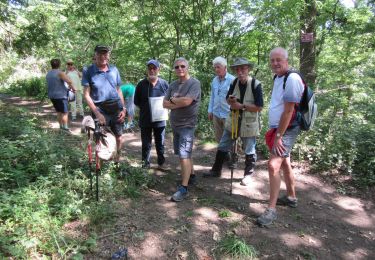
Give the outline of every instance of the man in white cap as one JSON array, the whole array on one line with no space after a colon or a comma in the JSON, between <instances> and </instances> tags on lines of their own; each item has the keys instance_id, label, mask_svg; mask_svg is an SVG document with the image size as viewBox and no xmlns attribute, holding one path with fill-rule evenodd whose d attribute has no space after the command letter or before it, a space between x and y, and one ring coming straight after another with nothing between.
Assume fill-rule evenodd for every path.
<instances>
[{"instance_id":1,"label":"man in white cap","mask_svg":"<svg viewBox=\"0 0 375 260\"><path fill-rule=\"evenodd\" d=\"M259 114L263 107L263 96L261 83L253 77L249 76L249 73L253 66L246 58L237 58L231 67L236 73L237 77L232 83L226 97L227 101L230 106L231 110L239 110L239 115L238 126L232 126L232 114L226 119L224 132L218 147L214 164L209 172L204 174L204 177L221 177L222 167L227 153L231 151L234 141L232 137L232 129L238 129L238 135L242 140L244 151L246 155L245 162L244 176L241 182L241 185L247 186L251 181L251 176L254 172L256 159L256 138L260 133L260 121Z\"/></svg>"}]
</instances>

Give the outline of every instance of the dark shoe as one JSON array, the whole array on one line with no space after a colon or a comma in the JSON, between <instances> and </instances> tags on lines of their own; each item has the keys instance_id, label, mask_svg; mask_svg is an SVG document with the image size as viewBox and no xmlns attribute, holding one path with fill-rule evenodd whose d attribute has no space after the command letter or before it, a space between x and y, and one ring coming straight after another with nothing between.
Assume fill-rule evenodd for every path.
<instances>
[{"instance_id":1,"label":"dark shoe","mask_svg":"<svg viewBox=\"0 0 375 260\"><path fill-rule=\"evenodd\" d=\"M150 169L150 163L146 162L145 161L142 165L142 168L145 169Z\"/></svg>"},{"instance_id":2,"label":"dark shoe","mask_svg":"<svg viewBox=\"0 0 375 260\"><path fill-rule=\"evenodd\" d=\"M160 167L162 167L164 165L165 161L165 157L164 156L160 156L159 158L158 156L157 162Z\"/></svg>"},{"instance_id":3,"label":"dark shoe","mask_svg":"<svg viewBox=\"0 0 375 260\"><path fill-rule=\"evenodd\" d=\"M217 177L221 177L221 171L217 171L211 170L207 173L204 173L203 176L204 178Z\"/></svg>"},{"instance_id":4,"label":"dark shoe","mask_svg":"<svg viewBox=\"0 0 375 260\"><path fill-rule=\"evenodd\" d=\"M244 176L250 175L254 173L256 157L256 155L252 154L248 155L246 155L245 159L245 163Z\"/></svg>"},{"instance_id":5,"label":"dark shoe","mask_svg":"<svg viewBox=\"0 0 375 260\"><path fill-rule=\"evenodd\" d=\"M288 206L294 208L296 208L298 204L298 200L297 198L293 199L291 199L286 195L283 196L277 199L277 205Z\"/></svg>"},{"instance_id":6,"label":"dark shoe","mask_svg":"<svg viewBox=\"0 0 375 260\"><path fill-rule=\"evenodd\" d=\"M190 175L188 183L188 185L195 185L197 181L197 178L195 174L191 175Z\"/></svg>"}]
</instances>

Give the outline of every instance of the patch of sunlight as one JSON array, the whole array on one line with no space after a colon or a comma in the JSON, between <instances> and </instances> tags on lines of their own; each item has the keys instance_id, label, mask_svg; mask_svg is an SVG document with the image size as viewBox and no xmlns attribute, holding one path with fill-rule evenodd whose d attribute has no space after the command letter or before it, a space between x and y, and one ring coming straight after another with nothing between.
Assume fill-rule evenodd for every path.
<instances>
[{"instance_id":1,"label":"patch of sunlight","mask_svg":"<svg viewBox=\"0 0 375 260\"><path fill-rule=\"evenodd\" d=\"M293 233L289 233L281 234L280 236L284 242L288 247L298 248L300 245L304 245L310 247L314 247L318 248L322 247L323 244L321 240L312 236L303 233L303 231L301 231L297 234Z\"/></svg>"},{"instance_id":2,"label":"patch of sunlight","mask_svg":"<svg viewBox=\"0 0 375 260\"><path fill-rule=\"evenodd\" d=\"M334 201L334 203L343 209L351 212L346 212L346 218L342 219L353 226L369 228L372 227L375 223L373 217L374 216L370 216L364 211L362 202L358 199L346 197L340 197Z\"/></svg>"},{"instance_id":3,"label":"patch of sunlight","mask_svg":"<svg viewBox=\"0 0 375 260\"><path fill-rule=\"evenodd\" d=\"M51 128L55 129L59 129L60 127L59 123L57 122L50 122Z\"/></svg>"},{"instance_id":4,"label":"patch of sunlight","mask_svg":"<svg viewBox=\"0 0 375 260\"><path fill-rule=\"evenodd\" d=\"M200 208L199 208L194 211L197 214L195 215L199 215L203 218L207 220L216 221L218 217L218 215L217 211L207 207L202 207Z\"/></svg>"},{"instance_id":5,"label":"patch of sunlight","mask_svg":"<svg viewBox=\"0 0 375 260\"><path fill-rule=\"evenodd\" d=\"M164 241L160 239L160 237L155 234L150 232L146 232L145 234L145 238L141 245L142 257L144 259L156 259L164 255L163 249L164 247L163 242Z\"/></svg>"},{"instance_id":6,"label":"patch of sunlight","mask_svg":"<svg viewBox=\"0 0 375 260\"><path fill-rule=\"evenodd\" d=\"M131 146L141 147L142 143L141 140L134 138L134 141L130 140L127 140L128 144L126 145Z\"/></svg>"},{"instance_id":7,"label":"patch of sunlight","mask_svg":"<svg viewBox=\"0 0 375 260\"><path fill-rule=\"evenodd\" d=\"M370 255L371 253L368 249L362 248L357 248L348 252L343 253L341 259L370 259ZM360 256L362 257L359 257Z\"/></svg>"},{"instance_id":8,"label":"patch of sunlight","mask_svg":"<svg viewBox=\"0 0 375 260\"><path fill-rule=\"evenodd\" d=\"M217 143L215 142L207 142L202 144L202 149L205 151L213 150L217 148Z\"/></svg>"}]
</instances>

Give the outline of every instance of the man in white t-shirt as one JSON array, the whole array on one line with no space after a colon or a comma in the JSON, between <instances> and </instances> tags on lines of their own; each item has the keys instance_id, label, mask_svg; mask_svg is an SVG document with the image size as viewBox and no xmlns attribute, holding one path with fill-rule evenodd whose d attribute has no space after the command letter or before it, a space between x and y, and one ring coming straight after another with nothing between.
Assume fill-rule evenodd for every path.
<instances>
[{"instance_id":1,"label":"man in white t-shirt","mask_svg":"<svg viewBox=\"0 0 375 260\"><path fill-rule=\"evenodd\" d=\"M294 177L290 159L290 153L294 143L300 131L300 127L296 119L296 106L300 102L304 89L304 85L300 76L296 73L291 73L287 78L284 90L284 78L289 70L288 59L288 52L281 47L277 47L270 52L270 63L272 71L276 74L273 87L269 111L269 126L270 130L266 133L266 141L271 153L268 163L269 178L270 184L270 197L268 207L262 215L257 219L257 223L262 226L269 226L277 217L276 208L276 204L281 205L286 205L294 208L297 207L297 201L295 189ZM287 194L278 199L281 181L280 174L280 168L282 168L287 191Z\"/></svg>"}]
</instances>

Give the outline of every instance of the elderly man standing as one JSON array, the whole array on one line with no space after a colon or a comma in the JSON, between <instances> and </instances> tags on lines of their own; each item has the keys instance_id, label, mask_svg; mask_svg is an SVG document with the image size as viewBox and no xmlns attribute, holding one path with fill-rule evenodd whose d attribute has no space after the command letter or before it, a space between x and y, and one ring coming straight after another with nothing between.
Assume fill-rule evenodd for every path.
<instances>
[{"instance_id":1,"label":"elderly man standing","mask_svg":"<svg viewBox=\"0 0 375 260\"><path fill-rule=\"evenodd\" d=\"M174 138L173 137L174 150L175 154L179 155L181 168L182 181L182 185L178 188L177 192L173 194L171 200L177 202L181 201L188 195L188 190L189 178L193 179L195 177L193 168L192 153L194 138L194 134L198 119L198 115L201 98L201 85L200 81L190 76L189 73L188 61L184 58L180 57L174 63L174 68L178 80L172 82L163 102L165 108L171 109L171 115L170 120Z\"/></svg>"},{"instance_id":2,"label":"elderly man standing","mask_svg":"<svg viewBox=\"0 0 375 260\"><path fill-rule=\"evenodd\" d=\"M238 130L239 129L238 135L241 139L243 144L243 148L246 155L245 160L244 178L242 179L241 184L245 186L249 184L251 180L251 176L254 171L256 159L256 138L260 132L260 123L259 114L263 106L263 96L261 83L253 77L249 76L249 73L252 68L252 64L245 58L237 58L231 66L236 73L237 77L231 85L226 97L228 103L232 110L239 110ZM204 177L221 177L222 167L226 155L231 149L234 142L232 138L232 129L238 128L232 126L232 122L237 122L237 120L232 121L232 114L226 119L224 132L219 144L214 164L209 173L204 174Z\"/></svg>"},{"instance_id":3,"label":"elderly man standing","mask_svg":"<svg viewBox=\"0 0 375 260\"><path fill-rule=\"evenodd\" d=\"M82 74L76 69L74 65L73 60L69 59L68 59L66 63L67 67L66 72L67 75L71 80L76 90L75 95L75 99L71 104L71 110L72 120L76 120L77 109L77 107L82 118L83 116L84 118L84 113L82 100L83 90L80 77L81 78Z\"/></svg>"},{"instance_id":4,"label":"elderly man standing","mask_svg":"<svg viewBox=\"0 0 375 260\"><path fill-rule=\"evenodd\" d=\"M297 198L296 198L294 177L290 159L290 153L296 139L300 131L300 127L295 116L295 107L300 102L304 89L304 85L300 76L296 73L291 73L287 79L284 86L284 78L289 69L288 60L288 54L286 50L278 46L270 52L270 63L272 71L277 75L274 81L269 111L269 125L270 129L266 134L266 141L271 153L268 163L269 178L270 184L270 197L268 207L262 215L257 220L258 224L264 226L270 225L277 218L276 209L276 204L281 205L286 205L293 208L297 207ZM280 174L280 169L282 167L287 191L287 194L278 199L281 181Z\"/></svg>"},{"instance_id":5,"label":"elderly man standing","mask_svg":"<svg viewBox=\"0 0 375 260\"><path fill-rule=\"evenodd\" d=\"M208 119L213 121L216 142L219 143L223 133L224 129L225 120L227 117L230 110L229 104L227 103L226 98L229 88L231 83L235 77L227 72L227 62L225 58L218 56L213 61L213 65L216 75L211 84L211 92L209 104L208 109Z\"/></svg>"},{"instance_id":6,"label":"elderly man standing","mask_svg":"<svg viewBox=\"0 0 375 260\"><path fill-rule=\"evenodd\" d=\"M118 69L114 66L109 64L110 54L110 50L107 46L97 45L95 49L94 63L87 68L83 73L82 85L84 86L84 96L86 101L92 112L93 116L99 120L99 124L109 126L116 137L117 148L118 154L115 160L118 161L123 142L122 137L123 122L126 114L123 96L120 88L121 80Z\"/></svg>"},{"instance_id":7,"label":"elderly man standing","mask_svg":"<svg viewBox=\"0 0 375 260\"><path fill-rule=\"evenodd\" d=\"M162 102L166 94L169 87L168 83L163 79L159 77L160 67L160 63L156 60L152 59L147 62L147 77L138 83L135 91L134 100L134 104L140 108L139 119L139 125L141 130L142 148L142 168L150 168L150 155L152 140L152 132L154 135L155 144L157 155L157 162L160 168L164 164L165 160L164 153L164 143L166 120L163 118L155 118L155 114L156 110L164 109L162 106ZM160 102L156 99L160 97Z\"/></svg>"}]
</instances>

